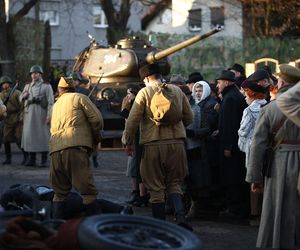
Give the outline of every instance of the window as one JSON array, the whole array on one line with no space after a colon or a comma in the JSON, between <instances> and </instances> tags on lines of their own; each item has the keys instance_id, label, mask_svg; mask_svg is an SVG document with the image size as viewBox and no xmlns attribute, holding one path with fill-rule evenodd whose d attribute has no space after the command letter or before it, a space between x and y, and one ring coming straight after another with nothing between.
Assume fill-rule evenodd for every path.
<instances>
[{"instance_id":1,"label":"window","mask_svg":"<svg viewBox=\"0 0 300 250\"><path fill-rule=\"evenodd\" d=\"M194 10L189 10L188 24L190 32L191 31L200 31L202 26L201 9L192 9Z\"/></svg>"},{"instance_id":2,"label":"window","mask_svg":"<svg viewBox=\"0 0 300 250\"><path fill-rule=\"evenodd\" d=\"M61 54L62 51L61 48L57 48L58 47L54 48L51 48L51 53L50 57L51 55L51 60L60 60L62 59Z\"/></svg>"},{"instance_id":3,"label":"window","mask_svg":"<svg viewBox=\"0 0 300 250\"><path fill-rule=\"evenodd\" d=\"M223 26L224 26L224 8L223 6L221 7L212 7L210 8L211 14L211 26L214 27L218 25Z\"/></svg>"},{"instance_id":4,"label":"window","mask_svg":"<svg viewBox=\"0 0 300 250\"><path fill-rule=\"evenodd\" d=\"M44 22L49 21L49 24L52 26L58 26L59 24L59 15L57 11L40 11L40 20L43 20Z\"/></svg>"},{"instance_id":5,"label":"window","mask_svg":"<svg viewBox=\"0 0 300 250\"><path fill-rule=\"evenodd\" d=\"M105 28L109 25L107 25L107 21L103 10L102 10L101 6L94 6L93 9L93 26L99 28Z\"/></svg>"}]
</instances>

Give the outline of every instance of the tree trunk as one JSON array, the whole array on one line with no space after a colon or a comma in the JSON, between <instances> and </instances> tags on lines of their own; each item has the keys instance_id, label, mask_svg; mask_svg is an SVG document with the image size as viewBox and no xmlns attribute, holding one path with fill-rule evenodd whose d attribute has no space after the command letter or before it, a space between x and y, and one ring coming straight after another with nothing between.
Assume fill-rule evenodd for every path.
<instances>
[{"instance_id":1,"label":"tree trunk","mask_svg":"<svg viewBox=\"0 0 300 250\"><path fill-rule=\"evenodd\" d=\"M12 37L12 28L10 24L6 22L6 20L5 5L4 0L0 0L0 35L1 39L0 48L0 71L1 75L5 75L9 76L14 79L15 79L15 72L14 55L12 50L12 46L10 38Z\"/></svg>"},{"instance_id":2,"label":"tree trunk","mask_svg":"<svg viewBox=\"0 0 300 250\"><path fill-rule=\"evenodd\" d=\"M50 65L51 49L51 30L50 25L48 20L45 25L46 26L45 31L45 36L44 45L45 43L44 51L43 62L44 76L45 76L44 80L48 80L46 79L49 78L50 74L49 69L50 69Z\"/></svg>"},{"instance_id":3,"label":"tree trunk","mask_svg":"<svg viewBox=\"0 0 300 250\"><path fill-rule=\"evenodd\" d=\"M14 79L15 79L15 56L14 52L15 44L13 29L16 23L30 11L30 9L40 0L30 0L24 3L23 7L13 16L11 16L9 22L6 21L5 4L5 0L0 0L0 36L1 40L0 47L0 71L1 75L7 75Z\"/></svg>"},{"instance_id":4,"label":"tree trunk","mask_svg":"<svg viewBox=\"0 0 300 250\"><path fill-rule=\"evenodd\" d=\"M117 11L111 0L100 0L100 3L105 14L107 21L108 25L107 32L107 40L108 44L112 45L116 44L118 40L125 37L128 31L127 26L128 20L130 16L130 9L131 5L130 0L122 0L121 3L119 11Z\"/></svg>"}]
</instances>

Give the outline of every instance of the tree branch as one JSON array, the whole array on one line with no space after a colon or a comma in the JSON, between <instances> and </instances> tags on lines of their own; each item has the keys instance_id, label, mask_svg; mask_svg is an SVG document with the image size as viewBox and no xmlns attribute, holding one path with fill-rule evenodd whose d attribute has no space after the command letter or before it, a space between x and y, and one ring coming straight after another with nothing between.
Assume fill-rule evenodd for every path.
<instances>
[{"instance_id":1,"label":"tree branch","mask_svg":"<svg viewBox=\"0 0 300 250\"><path fill-rule=\"evenodd\" d=\"M32 7L36 5L40 0L29 0L28 2L24 4L24 5L15 15L11 17L9 22L12 23L16 23L30 11Z\"/></svg>"}]
</instances>

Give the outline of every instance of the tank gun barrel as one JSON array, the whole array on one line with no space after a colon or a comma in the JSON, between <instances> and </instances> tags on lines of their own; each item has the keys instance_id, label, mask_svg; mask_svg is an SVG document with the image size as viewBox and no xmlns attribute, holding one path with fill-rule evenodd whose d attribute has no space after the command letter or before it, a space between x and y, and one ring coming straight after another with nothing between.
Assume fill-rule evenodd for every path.
<instances>
[{"instance_id":1,"label":"tank gun barrel","mask_svg":"<svg viewBox=\"0 0 300 250\"><path fill-rule=\"evenodd\" d=\"M146 61L150 64L151 64L171 54L175 53L175 52L195 43L201 40L205 39L210 36L224 29L220 26L216 26L214 29L209 32L202 35L198 35L191 38L174 46L159 52L153 52L153 51L147 54Z\"/></svg>"}]
</instances>

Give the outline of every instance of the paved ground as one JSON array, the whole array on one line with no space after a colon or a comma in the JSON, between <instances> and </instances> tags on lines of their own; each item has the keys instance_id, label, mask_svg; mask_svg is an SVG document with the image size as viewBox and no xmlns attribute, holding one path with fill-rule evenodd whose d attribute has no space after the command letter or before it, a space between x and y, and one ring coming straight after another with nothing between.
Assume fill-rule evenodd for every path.
<instances>
[{"instance_id":1,"label":"paved ground","mask_svg":"<svg viewBox=\"0 0 300 250\"><path fill-rule=\"evenodd\" d=\"M255 242L257 234L257 227L249 227L246 222L230 223L221 220L217 218L211 219L207 219L196 220L191 222L194 228L195 233L199 236L203 243L204 249L211 250L246 250L255 249ZM119 203L125 203L131 190L131 185L130 181L125 175L127 157L123 151L112 151L106 150L98 152L98 160L100 164L100 168L93 169L97 188L98 188L100 197ZM22 159L20 152L15 152L12 160L14 164L7 166L0 166L0 191L1 193L11 185L16 183L43 184L49 185L48 180L48 168L42 169L31 167L19 166ZM134 208L135 214L149 216L151 212L150 208ZM3 146L0 151L0 162L4 161Z\"/></svg>"}]
</instances>

